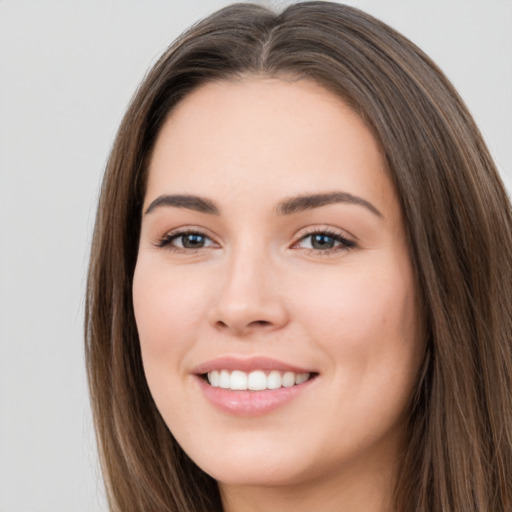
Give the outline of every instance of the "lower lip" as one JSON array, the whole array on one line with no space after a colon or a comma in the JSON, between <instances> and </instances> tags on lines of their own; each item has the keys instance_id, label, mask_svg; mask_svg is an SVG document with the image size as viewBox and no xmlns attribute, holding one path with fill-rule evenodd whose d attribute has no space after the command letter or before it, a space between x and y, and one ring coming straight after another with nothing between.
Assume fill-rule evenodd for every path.
<instances>
[{"instance_id":1,"label":"lower lip","mask_svg":"<svg viewBox=\"0 0 512 512\"><path fill-rule=\"evenodd\" d=\"M298 385L295 385L288 388L282 387L274 390L252 391L234 391L209 385L203 378L198 377L199 384L202 391L208 400L215 406L223 411L234 415L249 416L256 416L266 414L290 402L296 397L308 389L316 377Z\"/></svg>"}]
</instances>

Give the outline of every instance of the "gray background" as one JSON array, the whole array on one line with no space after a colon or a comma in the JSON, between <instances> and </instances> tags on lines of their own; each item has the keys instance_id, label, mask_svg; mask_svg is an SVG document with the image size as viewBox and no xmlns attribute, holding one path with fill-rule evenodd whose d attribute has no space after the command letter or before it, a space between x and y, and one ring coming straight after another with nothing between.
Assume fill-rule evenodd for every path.
<instances>
[{"instance_id":1,"label":"gray background","mask_svg":"<svg viewBox=\"0 0 512 512\"><path fill-rule=\"evenodd\" d=\"M94 0L90 1L0 0L0 512L67 512L106 511L106 507L98 469L85 380L82 341L83 294L91 230L100 179L116 129L130 97L144 73L173 38L194 21L227 3L223 1ZM510 191L512 187L512 8L511 0L364 0L347 2L374 14L404 33L434 58L460 91L481 128ZM272 2L279 7L288 2Z\"/></svg>"}]
</instances>

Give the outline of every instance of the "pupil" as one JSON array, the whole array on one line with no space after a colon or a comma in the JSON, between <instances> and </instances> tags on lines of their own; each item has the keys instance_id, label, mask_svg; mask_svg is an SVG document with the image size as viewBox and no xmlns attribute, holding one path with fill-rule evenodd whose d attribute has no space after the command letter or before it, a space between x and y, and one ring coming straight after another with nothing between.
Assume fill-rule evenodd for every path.
<instances>
[{"instance_id":1,"label":"pupil","mask_svg":"<svg viewBox=\"0 0 512 512\"><path fill-rule=\"evenodd\" d=\"M184 235L182 239L183 247L188 248L194 248L203 247L204 245L204 238L202 235L194 234L187 234L189 235Z\"/></svg>"},{"instance_id":2,"label":"pupil","mask_svg":"<svg viewBox=\"0 0 512 512\"><path fill-rule=\"evenodd\" d=\"M334 247L334 240L332 237L325 235L317 234L319 235L314 235L312 241L312 247L316 249L329 249Z\"/></svg>"}]
</instances>

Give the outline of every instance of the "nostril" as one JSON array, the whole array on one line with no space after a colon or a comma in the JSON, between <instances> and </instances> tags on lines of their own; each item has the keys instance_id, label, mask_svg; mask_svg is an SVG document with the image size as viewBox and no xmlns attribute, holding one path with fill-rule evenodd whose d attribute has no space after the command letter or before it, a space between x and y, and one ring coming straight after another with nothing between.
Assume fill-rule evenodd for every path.
<instances>
[{"instance_id":1,"label":"nostril","mask_svg":"<svg viewBox=\"0 0 512 512\"><path fill-rule=\"evenodd\" d=\"M234 323L230 323L222 320L218 320L215 324L216 327L220 329L228 329L232 328L236 330L246 331L248 329L250 330L256 328L262 328L267 327L272 325L272 322L264 320L256 320L242 326L238 325L238 326Z\"/></svg>"},{"instance_id":2,"label":"nostril","mask_svg":"<svg viewBox=\"0 0 512 512\"><path fill-rule=\"evenodd\" d=\"M254 321L249 324L249 325L258 326L264 326L271 325L271 322L263 320L257 320L259 321Z\"/></svg>"}]
</instances>

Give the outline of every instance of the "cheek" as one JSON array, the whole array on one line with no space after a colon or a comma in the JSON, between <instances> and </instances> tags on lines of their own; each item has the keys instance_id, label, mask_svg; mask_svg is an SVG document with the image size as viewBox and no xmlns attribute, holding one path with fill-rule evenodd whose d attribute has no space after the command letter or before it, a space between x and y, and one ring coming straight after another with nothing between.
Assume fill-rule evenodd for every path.
<instances>
[{"instance_id":1,"label":"cheek","mask_svg":"<svg viewBox=\"0 0 512 512\"><path fill-rule=\"evenodd\" d=\"M387 266L376 266L374 271L367 266L363 269L346 268L323 279L318 275L314 286L300 285L302 289L312 290L297 306L302 311L295 316L302 319L302 325L308 331L308 335L331 360L333 370L343 382L343 388L354 391L377 381L383 386L393 386L397 376L409 383L414 377L421 358L417 312L417 302L412 272L408 264L402 266L395 263Z\"/></svg>"},{"instance_id":2,"label":"cheek","mask_svg":"<svg viewBox=\"0 0 512 512\"><path fill-rule=\"evenodd\" d=\"M332 386L330 398L333 434L348 439L366 439L366 443L373 443L386 432L395 435L402 427L406 408L415 385L422 358L422 353L417 318L417 305L411 272L391 271L385 275L381 272L357 272L355 267L336 282L332 281L325 292L319 289L302 310L303 324L319 350L327 356L329 363L326 367L325 377ZM318 415L323 414L319 407Z\"/></svg>"},{"instance_id":3,"label":"cheek","mask_svg":"<svg viewBox=\"0 0 512 512\"><path fill-rule=\"evenodd\" d=\"M155 365L157 367L168 361L180 361L179 356L187 350L193 338L197 336L199 327L198 323L205 314L205 304L206 300L204 282L198 282L185 272L170 272L168 268L161 268L143 260L138 262L135 271L133 285L133 300L135 316L146 373L150 373Z\"/></svg>"},{"instance_id":4,"label":"cheek","mask_svg":"<svg viewBox=\"0 0 512 512\"><path fill-rule=\"evenodd\" d=\"M337 272L331 272L326 277L317 275L308 283L303 281L298 284L295 296L300 298L303 312L318 329L327 336L338 335L355 341L370 329L382 329L382 334L394 328L400 330L408 325L414 316L415 306L414 290L409 273L392 272L388 271L386 275L366 269L344 268ZM306 295L303 290L309 290Z\"/></svg>"}]
</instances>

